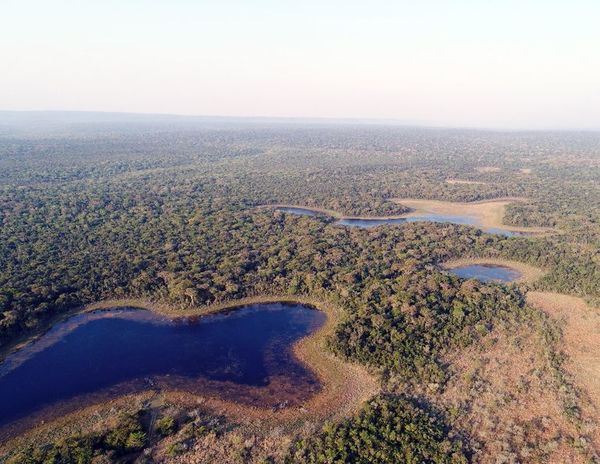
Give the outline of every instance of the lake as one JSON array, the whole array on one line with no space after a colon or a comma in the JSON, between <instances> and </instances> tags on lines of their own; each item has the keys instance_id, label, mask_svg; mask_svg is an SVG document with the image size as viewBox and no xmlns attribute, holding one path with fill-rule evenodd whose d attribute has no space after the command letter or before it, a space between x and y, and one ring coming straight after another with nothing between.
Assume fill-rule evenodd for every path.
<instances>
[{"instance_id":1,"label":"lake","mask_svg":"<svg viewBox=\"0 0 600 464\"><path fill-rule=\"evenodd\" d=\"M477 264L473 265L465 265L450 269L448 271L462 278L468 279L473 278L477 279L483 282L511 282L517 280L522 276L520 272L512 268L506 266L487 264Z\"/></svg>"},{"instance_id":2,"label":"lake","mask_svg":"<svg viewBox=\"0 0 600 464\"><path fill-rule=\"evenodd\" d=\"M317 377L294 357L292 349L294 343L320 327L325 321L325 313L299 304L270 303L253 305L225 313L203 317L172 320L147 311L129 308L97 311L77 315L56 325L41 338L9 356L0 366L0 427L40 411L51 414L53 409L76 409L75 405L83 405L127 393L151 389L175 389L210 395L241 403L274 408L300 404L321 389Z\"/></svg>"},{"instance_id":3,"label":"lake","mask_svg":"<svg viewBox=\"0 0 600 464\"><path fill-rule=\"evenodd\" d=\"M474 226L480 228L487 233L511 237L527 235L524 233L501 228L483 228L477 218L473 216L463 215L450 215L429 213L414 216L410 216L395 218L357 218L347 217L336 220L335 224L342 226L365 228L370 228L382 225L395 225L407 223L422 222L450 223L454 224ZM276 210L286 213L307 216L316 216L321 213L307 208L286 207L282 207Z\"/></svg>"}]
</instances>

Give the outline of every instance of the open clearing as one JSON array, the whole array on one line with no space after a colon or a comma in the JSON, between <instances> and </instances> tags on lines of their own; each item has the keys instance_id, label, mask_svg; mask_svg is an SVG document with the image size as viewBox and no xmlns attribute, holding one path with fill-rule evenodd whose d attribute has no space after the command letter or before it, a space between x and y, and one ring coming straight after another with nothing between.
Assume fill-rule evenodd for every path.
<instances>
[{"instance_id":1,"label":"open clearing","mask_svg":"<svg viewBox=\"0 0 600 464\"><path fill-rule=\"evenodd\" d=\"M532 234L540 234L552 231L552 229L546 228L521 227L508 225L503 224L506 206L519 201L524 201L524 198L509 197L493 200L474 202L452 202L433 200L407 199L394 199L394 201L406 207L411 208L411 212L405 215L405 217L418 216L425 214L434 214L460 216L469 216L474 217L482 228L500 228L514 232L520 232Z\"/></svg>"},{"instance_id":2,"label":"open clearing","mask_svg":"<svg viewBox=\"0 0 600 464\"><path fill-rule=\"evenodd\" d=\"M543 317L526 322L497 326L478 343L463 349L459 349L444 358L450 373L449 379L442 391L431 390L429 385L410 386L408 392L400 388L403 393L412 394L417 393L435 405L450 412L455 426L470 437L474 453L471 462L481 464L532 462L539 463L589 463L594 451L588 448L576 449L571 445L588 434L579 430L576 424L567 417L561 400L560 385L555 380L555 371L549 363L551 349L543 336Z\"/></svg>"},{"instance_id":3,"label":"open clearing","mask_svg":"<svg viewBox=\"0 0 600 464\"><path fill-rule=\"evenodd\" d=\"M480 167L477 167L476 170L481 173L493 173L501 171L501 168L493 166L484 166Z\"/></svg>"},{"instance_id":4,"label":"open clearing","mask_svg":"<svg viewBox=\"0 0 600 464\"><path fill-rule=\"evenodd\" d=\"M562 326L563 335L561 348L567 356L565 367L572 376L575 384L581 390L583 399L587 400L582 406L584 416L593 419L596 424L600 424L600 311L587 305L583 299L556 293L546 292L529 292L526 299L529 304L542 310L557 320ZM594 434L594 443L596 447L600 448L600 431L597 427Z\"/></svg>"}]
</instances>

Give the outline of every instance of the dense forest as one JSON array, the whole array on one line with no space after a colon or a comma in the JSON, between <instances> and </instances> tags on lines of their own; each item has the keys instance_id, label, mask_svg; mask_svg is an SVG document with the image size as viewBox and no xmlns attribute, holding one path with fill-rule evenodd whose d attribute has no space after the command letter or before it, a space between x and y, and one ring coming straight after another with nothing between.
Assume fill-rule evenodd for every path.
<instances>
[{"instance_id":1,"label":"dense forest","mask_svg":"<svg viewBox=\"0 0 600 464\"><path fill-rule=\"evenodd\" d=\"M401 398L376 398L366 405L358 416L339 424L328 424L319 435L298 442L288 458L288 462L325 463L397 463L401 462L409 464L428 463L443 464L459 464L468 462L462 443L457 439L448 439L447 426L415 405Z\"/></svg>"},{"instance_id":2,"label":"dense forest","mask_svg":"<svg viewBox=\"0 0 600 464\"><path fill-rule=\"evenodd\" d=\"M21 337L39 330L52 318L82 305L104 299L134 298L165 303L180 309L213 305L255 295L306 295L333 303L344 310L345 317L329 341L329 348L341 357L367 365L385 381L391 376L443 386L449 374L443 361L448 353L468 346L490 333L496 324L531 317L523 296L528 286L487 284L453 277L438 266L445 260L468 256L506 257L541 267L548 272L532 287L581 296L600 306L600 135L593 133L519 133L345 125L339 126L249 123L137 123L73 124L22 130L5 123L0 132L0 343L7 350ZM469 447L449 438L443 421L402 398L385 397L368 404L355 418L327 426L310 441L297 441L288 462L346 462L350 455L357 462L466 462ZM400 214L408 210L390 198L413 198L474 201L501 197L527 198L507 208L506 224L556 228L556 233L533 237L501 237L471 227L449 224L415 223L366 229L340 227L327 216L299 217L257 206L279 204L311 206L359 216ZM83 438L41 454L28 450L32 462L88 462L87 458L44 460L71 446L82 446L90 459L98 448L119 456L136 449L145 436L141 426L131 418L125 421L128 437L106 435ZM448 183L447 178L474 182Z\"/></svg>"}]
</instances>

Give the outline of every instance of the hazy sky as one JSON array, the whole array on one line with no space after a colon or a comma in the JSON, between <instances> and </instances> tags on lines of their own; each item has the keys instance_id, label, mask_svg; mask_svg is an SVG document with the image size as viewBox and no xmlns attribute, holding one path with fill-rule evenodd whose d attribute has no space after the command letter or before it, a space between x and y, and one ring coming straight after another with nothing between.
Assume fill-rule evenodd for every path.
<instances>
[{"instance_id":1,"label":"hazy sky","mask_svg":"<svg viewBox=\"0 0 600 464\"><path fill-rule=\"evenodd\" d=\"M396 119L402 122L454 126L558 128L600 128L600 0L472 0L369 1L255 0L169 0L0 0L0 110L88 110L218 115L368 118Z\"/></svg>"}]
</instances>

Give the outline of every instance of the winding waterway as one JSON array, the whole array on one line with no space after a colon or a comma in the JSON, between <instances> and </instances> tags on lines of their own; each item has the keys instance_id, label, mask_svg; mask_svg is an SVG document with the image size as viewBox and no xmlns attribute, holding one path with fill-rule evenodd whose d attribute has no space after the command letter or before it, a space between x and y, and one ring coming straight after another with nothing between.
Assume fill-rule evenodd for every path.
<instances>
[{"instance_id":1,"label":"winding waterway","mask_svg":"<svg viewBox=\"0 0 600 464\"><path fill-rule=\"evenodd\" d=\"M375 219L353 218L343 218L336 221L335 224L343 226L365 228L370 228L386 224L390 225L395 224L402 224L407 222L406 218L397 218Z\"/></svg>"},{"instance_id":2,"label":"winding waterway","mask_svg":"<svg viewBox=\"0 0 600 464\"><path fill-rule=\"evenodd\" d=\"M0 366L0 427L43 410L47 413L57 406L82 405L127 393L150 389L174 389L213 395L225 400L265 407L279 407L303 403L320 389L317 377L294 357L292 347L294 343L320 327L326 321L324 313L299 304L270 303L253 305L225 313L202 317L172 320L147 311L128 308L96 311L77 315L55 326L41 338L9 356Z\"/></svg>"},{"instance_id":3,"label":"winding waterway","mask_svg":"<svg viewBox=\"0 0 600 464\"><path fill-rule=\"evenodd\" d=\"M407 223L424 222L447 223L472 226L480 228L485 232L508 237L520 236L527 235L524 233L496 227L492 228L483 228L477 217L466 215L451 215L431 213L417 215L401 217L387 218L360 218L346 217L336 220L335 224L349 227L370 228L382 225L395 225ZM316 216L322 213L309 208L289 207L278 207L277 210L285 213L308 216Z\"/></svg>"}]
</instances>

